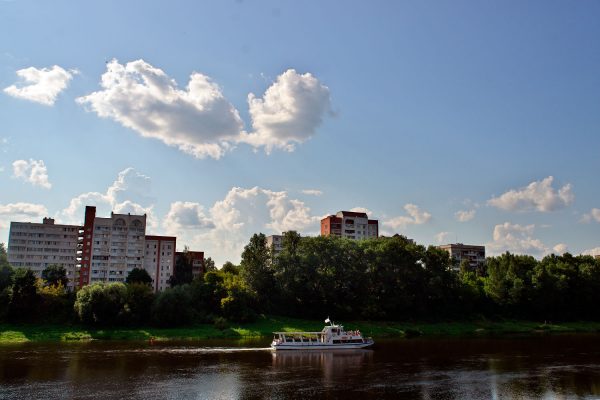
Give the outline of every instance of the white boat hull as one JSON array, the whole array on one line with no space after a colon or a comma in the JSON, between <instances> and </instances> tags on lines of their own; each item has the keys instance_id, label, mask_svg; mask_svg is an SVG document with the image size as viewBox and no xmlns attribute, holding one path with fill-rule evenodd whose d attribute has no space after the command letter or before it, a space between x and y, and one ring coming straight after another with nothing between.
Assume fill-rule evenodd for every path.
<instances>
[{"instance_id":1,"label":"white boat hull","mask_svg":"<svg viewBox=\"0 0 600 400\"><path fill-rule=\"evenodd\" d=\"M369 341L362 343L347 343L337 344L315 343L289 343L271 344L271 348L274 350L321 350L344 349L356 349L365 348L373 345L374 341Z\"/></svg>"}]
</instances>

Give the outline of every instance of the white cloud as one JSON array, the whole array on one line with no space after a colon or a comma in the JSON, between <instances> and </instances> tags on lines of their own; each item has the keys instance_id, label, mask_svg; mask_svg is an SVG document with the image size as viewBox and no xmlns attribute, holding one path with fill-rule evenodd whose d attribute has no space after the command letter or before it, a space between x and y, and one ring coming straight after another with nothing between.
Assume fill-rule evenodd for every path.
<instances>
[{"instance_id":1,"label":"white cloud","mask_svg":"<svg viewBox=\"0 0 600 400\"><path fill-rule=\"evenodd\" d=\"M600 209L596 208L592 208L589 213L584 214L581 219L581 222L588 223L595 221L600 223Z\"/></svg>"},{"instance_id":2,"label":"white cloud","mask_svg":"<svg viewBox=\"0 0 600 400\"><path fill-rule=\"evenodd\" d=\"M37 160L30 159L29 161L25 160L17 160L12 163L14 177L20 179L33 185L42 187L48 189L52 186L48 179L47 167L45 165L43 160L35 161Z\"/></svg>"},{"instance_id":3,"label":"white cloud","mask_svg":"<svg viewBox=\"0 0 600 400\"><path fill-rule=\"evenodd\" d=\"M454 214L457 221L462 222L466 222L472 220L474 217L476 212L475 208L471 210L460 210L458 211Z\"/></svg>"},{"instance_id":4,"label":"white cloud","mask_svg":"<svg viewBox=\"0 0 600 400\"><path fill-rule=\"evenodd\" d=\"M583 255L590 255L594 256L596 255L600 255L600 247L594 247L596 248L588 249L582 252Z\"/></svg>"},{"instance_id":5,"label":"white cloud","mask_svg":"<svg viewBox=\"0 0 600 400\"><path fill-rule=\"evenodd\" d=\"M78 103L87 105L101 117L112 119L148 138L154 138L201 159L208 156L218 159L231 147L231 143L239 137L243 124L238 112L225 98L218 85L205 75L195 72L191 74L186 90L179 89L177 83L161 70L141 60L132 61L122 66L116 59L107 64L107 71L102 75L101 90L76 99Z\"/></svg>"},{"instance_id":6,"label":"white cloud","mask_svg":"<svg viewBox=\"0 0 600 400\"><path fill-rule=\"evenodd\" d=\"M564 254L564 253L568 252L568 247L567 245L563 243L560 243L556 245L552 249L555 254L560 255Z\"/></svg>"},{"instance_id":7,"label":"white cloud","mask_svg":"<svg viewBox=\"0 0 600 400\"><path fill-rule=\"evenodd\" d=\"M495 225L493 233L493 241L486 244L490 255L497 255L507 251L518 254L528 254L538 256L549 253L548 248L538 239L534 238L533 235L535 229L535 225L522 225L505 222L506 223Z\"/></svg>"},{"instance_id":8,"label":"white cloud","mask_svg":"<svg viewBox=\"0 0 600 400\"><path fill-rule=\"evenodd\" d=\"M5 93L11 96L31 101L50 106L54 104L58 95L68 86L69 82L78 71L72 70L68 71L57 65L55 65L50 68L45 68L39 69L32 67L19 70L15 73L23 80L20 83L9 86L4 89Z\"/></svg>"},{"instance_id":9,"label":"white cloud","mask_svg":"<svg viewBox=\"0 0 600 400\"><path fill-rule=\"evenodd\" d=\"M303 194L315 196L320 196L324 193L320 190L314 189L305 189L301 191Z\"/></svg>"},{"instance_id":10,"label":"white cloud","mask_svg":"<svg viewBox=\"0 0 600 400\"><path fill-rule=\"evenodd\" d=\"M443 231L445 232L440 232L434 236L437 243L443 244L448 242L449 234L450 236L451 232L447 232Z\"/></svg>"},{"instance_id":11,"label":"white cloud","mask_svg":"<svg viewBox=\"0 0 600 400\"><path fill-rule=\"evenodd\" d=\"M408 203L404 207L405 211L407 212L408 216L399 216L383 222L383 226L388 226L394 229L404 228L409 225L420 225L429 222L431 218L431 214L427 212L422 210L416 205Z\"/></svg>"},{"instance_id":12,"label":"white cloud","mask_svg":"<svg viewBox=\"0 0 600 400\"><path fill-rule=\"evenodd\" d=\"M321 124L326 113L331 112L329 88L320 83L311 73L299 74L293 69L289 69L282 74L278 76L276 80L266 91L262 98L257 98L252 92L248 96L249 112L252 119L253 132L243 135L242 141L257 147L264 146L267 153L271 152L273 148L278 148L293 152L295 144L303 143L315 134L316 130Z\"/></svg>"},{"instance_id":13,"label":"white cloud","mask_svg":"<svg viewBox=\"0 0 600 400\"><path fill-rule=\"evenodd\" d=\"M505 193L498 197L494 197L487 202L487 204L507 211L525 211L534 210L542 212L554 211L568 206L572 204L575 198L570 184L566 184L557 191L552 187L553 179L551 175L541 181L535 181L531 183L526 187L517 190L513 189Z\"/></svg>"},{"instance_id":14,"label":"white cloud","mask_svg":"<svg viewBox=\"0 0 600 400\"><path fill-rule=\"evenodd\" d=\"M200 203L186 202L172 202L169 212L163 220L162 225L170 234L178 234L178 248L188 244L192 249L202 250L219 263L229 260L237 262L245 245L254 233L277 234L289 230L296 230L305 234L318 231L320 218L311 214L311 209L303 202L289 197L286 191L273 191L257 187L249 188L233 187L222 200L217 201L206 211Z\"/></svg>"},{"instance_id":15,"label":"white cloud","mask_svg":"<svg viewBox=\"0 0 600 400\"><path fill-rule=\"evenodd\" d=\"M82 222L85 211L85 206L97 206L97 216L109 216L111 212L119 213L146 214L147 218L146 224L148 229L152 230L158 228L158 221L153 212L153 199L147 195L151 192L151 179L132 168L127 168L119 173L115 181L108 187L104 193L96 192L91 192L83 193L71 199L68 206L57 215L57 219L69 223L78 224Z\"/></svg>"},{"instance_id":16,"label":"white cloud","mask_svg":"<svg viewBox=\"0 0 600 400\"><path fill-rule=\"evenodd\" d=\"M206 215L203 206L198 203L177 201L177 202L172 203L168 212L163 219L163 226L169 235L175 235L184 230L195 230L210 229L215 227L211 220Z\"/></svg>"},{"instance_id":17,"label":"white cloud","mask_svg":"<svg viewBox=\"0 0 600 400\"><path fill-rule=\"evenodd\" d=\"M255 147L265 146L267 153L273 148L281 148L291 151L296 143L301 143L314 134L324 114L329 108L329 90L310 74L299 75L292 69L282 74L272 86L268 88L262 100L249 95L250 114L255 132L246 133L238 111L224 96L220 87L207 76L197 72L192 73L185 89L180 89L175 81L163 71L142 60L133 61L122 65L115 59L107 64L107 71L102 75L101 84L102 89L77 99L78 103L87 106L101 117L111 119L137 132L144 137L157 139L168 145L199 158L210 157L218 159L240 142L248 143Z\"/></svg>"},{"instance_id":18,"label":"white cloud","mask_svg":"<svg viewBox=\"0 0 600 400\"><path fill-rule=\"evenodd\" d=\"M349 210L349 211L356 212L362 212L366 213L369 218L371 218L373 214L374 213L370 210L364 207L354 207Z\"/></svg>"},{"instance_id":19,"label":"white cloud","mask_svg":"<svg viewBox=\"0 0 600 400\"><path fill-rule=\"evenodd\" d=\"M48 211L44 205L21 202L16 203L0 204L0 238L8 238L8 234L7 230L11 221L26 222L40 222L43 217L48 215Z\"/></svg>"}]
</instances>

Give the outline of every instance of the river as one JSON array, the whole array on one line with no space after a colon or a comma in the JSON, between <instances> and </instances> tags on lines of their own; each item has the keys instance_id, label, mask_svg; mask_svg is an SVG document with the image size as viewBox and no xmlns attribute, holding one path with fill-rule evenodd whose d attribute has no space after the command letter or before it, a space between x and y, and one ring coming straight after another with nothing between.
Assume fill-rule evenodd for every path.
<instances>
[{"instance_id":1,"label":"river","mask_svg":"<svg viewBox=\"0 0 600 400\"><path fill-rule=\"evenodd\" d=\"M0 346L0 399L300 399L315 398L356 400L363 399L600 399L600 335L548 335L550 336L489 338L378 340L373 350L282 352L272 352L267 347L269 340L241 341L212 341L150 344L142 342L35 343Z\"/></svg>"}]
</instances>

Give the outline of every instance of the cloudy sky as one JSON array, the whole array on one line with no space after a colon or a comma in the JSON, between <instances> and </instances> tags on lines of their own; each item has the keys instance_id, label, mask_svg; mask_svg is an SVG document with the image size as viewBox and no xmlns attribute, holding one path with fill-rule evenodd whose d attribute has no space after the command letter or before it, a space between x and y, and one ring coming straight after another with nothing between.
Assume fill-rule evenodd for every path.
<instances>
[{"instance_id":1,"label":"cloudy sky","mask_svg":"<svg viewBox=\"0 0 600 400\"><path fill-rule=\"evenodd\" d=\"M177 235L178 245L204 251L220 264L227 260L238 262L243 246L255 231L270 234L292 229L308 235L318 233L320 217L344 209L364 209L379 220L382 234L401 233L423 244L458 242L487 245L489 255L508 250L540 257L551 252L600 253L600 3L591 1L465 2L205 1L201 2L111 1L100 2L0 0L0 242L7 242L9 221L40 221L45 216L55 217L59 223L82 223L84 205L96 205L100 216L115 212L148 213L148 233Z\"/></svg>"}]
</instances>

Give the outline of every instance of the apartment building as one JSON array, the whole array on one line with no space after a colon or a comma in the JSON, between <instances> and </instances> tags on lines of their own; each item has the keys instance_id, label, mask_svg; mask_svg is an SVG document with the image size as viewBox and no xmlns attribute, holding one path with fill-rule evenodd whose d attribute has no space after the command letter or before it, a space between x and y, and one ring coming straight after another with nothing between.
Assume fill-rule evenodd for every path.
<instances>
[{"instance_id":1,"label":"apartment building","mask_svg":"<svg viewBox=\"0 0 600 400\"><path fill-rule=\"evenodd\" d=\"M144 267L152 279L152 286L155 292L159 292L169 287L169 277L173 276L176 258L176 237L168 236L159 236L145 235Z\"/></svg>"},{"instance_id":2,"label":"apartment building","mask_svg":"<svg viewBox=\"0 0 600 400\"><path fill-rule=\"evenodd\" d=\"M462 261L468 259L470 268L474 271L476 270L483 271L485 268L485 246L475 245L467 245L460 243L450 244L436 246L439 248L447 251L455 261L454 269L458 270Z\"/></svg>"},{"instance_id":3,"label":"apartment building","mask_svg":"<svg viewBox=\"0 0 600 400\"><path fill-rule=\"evenodd\" d=\"M370 238L377 238L379 234L378 227L378 220L372 220L368 218L367 214L363 212L344 211L340 211L333 215L329 215L321 220L321 236L327 236L332 235L355 240L360 240Z\"/></svg>"},{"instance_id":4,"label":"apartment building","mask_svg":"<svg viewBox=\"0 0 600 400\"><path fill-rule=\"evenodd\" d=\"M77 245L79 233L81 227L77 225L65 225L55 224L55 220L51 218L44 218L42 223L20 222L11 222L10 227L7 253L9 263L16 268L22 267L31 269L37 277L41 277L42 271L50 265L54 264L63 266L66 270L68 281L67 287L72 290L77 284Z\"/></svg>"},{"instance_id":5,"label":"apartment building","mask_svg":"<svg viewBox=\"0 0 600 400\"><path fill-rule=\"evenodd\" d=\"M144 268L146 215L116 214L112 212L109 218L96 217L96 206L86 206L85 213L84 225L81 229L77 248L79 261L79 287L96 282L124 282L129 272L135 268Z\"/></svg>"},{"instance_id":6,"label":"apartment building","mask_svg":"<svg viewBox=\"0 0 600 400\"><path fill-rule=\"evenodd\" d=\"M192 271L193 279L205 273L204 258L204 252L200 251L192 251L188 250L184 252L177 252L175 256L175 263L180 257L184 257L186 254L188 258L189 257L192 264Z\"/></svg>"},{"instance_id":7,"label":"apartment building","mask_svg":"<svg viewBox=\"0 0 600 400\"><path fill-rule=\"evenodd\" d=\"M273 256L277 257L281 252L283 249L283 235L271 235L266 237L266 244L267 248L271 250L273 252Z\"/></svg>"}]
</instances>

